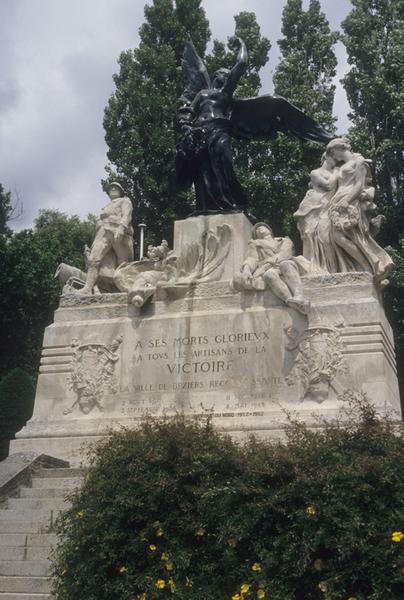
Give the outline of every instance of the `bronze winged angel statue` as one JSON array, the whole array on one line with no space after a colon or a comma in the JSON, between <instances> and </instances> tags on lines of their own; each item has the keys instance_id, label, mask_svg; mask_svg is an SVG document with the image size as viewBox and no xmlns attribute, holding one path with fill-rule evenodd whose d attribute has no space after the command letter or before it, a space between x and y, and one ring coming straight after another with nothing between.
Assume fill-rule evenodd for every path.
<instances>
[{"instance_id":1,"label":"bronze winged angel statue","mask_svg":"<svg viewBox=\"0 0 404 600\"><path fill-rule=\"evenodd\" d=\"M240 47L236 63L231 70L225 69L216 70L212 82L205 66L191 41L186 44L183 55L182 64L184 90L181 100L183 104L179 112L179 127L181 137L176 149L176 169L177 181L181 187L187 188L194 184L196 200L196 210L194 214L204 214L212 212L235 212L247 210L247 198L238 180L234 169L231 145L231 137L250 139L275 139L278 132L283 132L303 140L324 143L330 142L331 137L319 124L285 99L279 96L264 95L259 97L240 99L233 98L233 94L247 66L248 55L244 42L237 37Z\"/></svg>"}]
</instances>

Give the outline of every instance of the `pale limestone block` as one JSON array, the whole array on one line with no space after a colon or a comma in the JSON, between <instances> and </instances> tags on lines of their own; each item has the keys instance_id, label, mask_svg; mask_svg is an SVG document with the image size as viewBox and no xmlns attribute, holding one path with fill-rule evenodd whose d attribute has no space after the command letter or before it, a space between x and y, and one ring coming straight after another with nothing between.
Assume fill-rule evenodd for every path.
<instances>
[{"instance_id":1,"label":"pale limestone block","mask_svg":"<svg viewBox=\"0 0 404 600\"><path fill-rule=\"evenodd\" d=\"M203 242L208 236L210 232L219 238L217 246L217 267L209 280L224 281L230 281L241 266L248 248L248 242L251 237L252 225L243 213L230 214L203 215L174 222L174 253L178 256L185 256L187 249L199 247L198 255L202 257L201 266L206 262L206 248ZM230 228L229 239L223 243L220 238L220 229L225 227Z\"/></svg>"}]
</instances>

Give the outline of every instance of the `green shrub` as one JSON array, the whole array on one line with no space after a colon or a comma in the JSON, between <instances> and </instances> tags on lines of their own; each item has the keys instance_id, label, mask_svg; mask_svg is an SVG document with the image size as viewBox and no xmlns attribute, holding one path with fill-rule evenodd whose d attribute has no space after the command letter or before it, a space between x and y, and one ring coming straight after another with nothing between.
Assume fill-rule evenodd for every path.
<instances>
[{"instance_id":1,"label":"green shrub","mask_svg":"<svg viewBox=\"0 0 404 600\"><path fill-rule=\"evenodd\" d=\"M0 381L0 461L8 456L9 440L13 439L16 432L20 430L32 416L35 394L35 387L32 379L27 372L19 368L15 368L6 374Z\"/></svg>"},{"instance_id":2,"label":"green shrub","mask_svg":"<svg viewBox=\"0 0 404 600\"><path fill-rule=\"evenodd\" d=\"M286 443L269 444L252 439L242 446L215 432L209 423L199 426L180 418L165 422L147 422L138 430L115 433L93 452L91 466L83 488L73 496L73 507L61 517L57 526L60 539L54 562L54 588L58 600L124 600L168 598L190 600L231 600L263 598L267 600L398 600L404 597L404 541L399 533L404 530L404 438L389 422L377 420L372 409L362 404L359 417L346 428L336 425L314 433L299 425L291 425Z\"/></svg>"}]
</instances>

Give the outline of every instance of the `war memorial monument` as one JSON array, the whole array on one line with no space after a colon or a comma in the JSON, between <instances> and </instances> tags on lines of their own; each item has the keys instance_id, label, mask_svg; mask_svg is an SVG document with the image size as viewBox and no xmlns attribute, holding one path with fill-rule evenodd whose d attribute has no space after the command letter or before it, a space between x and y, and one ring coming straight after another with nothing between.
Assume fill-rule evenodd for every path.
<instances>
[{"instance_id":1,"label":"war memorial monument","mask_svg":"<svg viewBox=\"0 0 404 600\"><path fill-rule=\"evenodd\" d=\"M177 146L176 168L179 185L195 188L195 213L174 223L173 249L165 240L156 240L140 260L133 260L132 203L119 183L111 182L107 189L109 201L101 212L93 245L87 252L87 271L62 263L57 272L64 286L53 324L46 328L33 417L12 442L10 451L42 453L77 464L84 460L83 446L104 437L111 428L133 427L147 415L162 417L181 413L197 419L209 416L217 427L238 439L251 431L262 437L280 436L290 413L316 428L323 418L334 419L349 398L364 392L381 414L401 415L392 331L383 311L382 294L392 267L390 256L374 241L384 217L378 215L369 162L342 138L333 139L313 120L281 97L266 96L250 99L233 99L233 93L247 66L247 51L241 39L238 59L232 70L219 70L211 80L191 42L185 48L183 62L184 90L179 118L180 140ZM303 244L302 255L296 255L291 239L274 235L269 222L257 222L248 211L247 202L233 168L231 138L272 139L280 132L325 145L319 167L311 172L309 188L294 216Z\"/></svg>"}]
</instances>

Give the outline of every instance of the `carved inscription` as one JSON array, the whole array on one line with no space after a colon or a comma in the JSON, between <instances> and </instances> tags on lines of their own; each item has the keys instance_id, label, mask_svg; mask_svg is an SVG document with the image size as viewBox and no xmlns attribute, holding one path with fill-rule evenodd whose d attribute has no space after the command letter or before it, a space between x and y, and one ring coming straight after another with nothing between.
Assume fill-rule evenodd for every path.
<instances>
[{"instance_id":1,"label":"carved inscription","mask_svg":"<svg viewBox=\"0 0 404 600\"><path fill-rule=\"evenodd\" d=\"M124 396L120 405L121 414L140 417L146 413L154 415L168 415L181 412L195 416L210 415L215 418L234 419L241 417L259 418L271 411L284 400L286 394L291 402L297 403L296 392L290 388L285 379L292 367L296 351L291 354L285 347L286 336L285 329L296 328L298 337L302 334L307 321L295 311L282 309L278 311L251 311L247 308L244 313L215 314L208 318L197 314L191 319L176 319L162 320L158 318L139 323L131 341L127 343L130 359L124 371L128 377Z\"/></svg>"},{"instance_id":2,"label":"carved inscription","mask_svg":"<svg viewBox=\"0 0 404 600\"><path fill-rule=\"evenodd\" d=\"M141 376L147 366L153 365L153 372L156 376L153 382L134 382L134 392L164 392L220 390L231 387L242 387L242 383L249 387L257 387L278 384L281 377L253 377L238 370L242 363L253 360L255 356L266 354L270 349L271 338L269 330L265 331L253 331L170 337L155 338L137 341L133 360L137 379Z\"/></svg>"}]
</instances>

